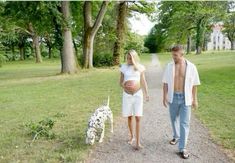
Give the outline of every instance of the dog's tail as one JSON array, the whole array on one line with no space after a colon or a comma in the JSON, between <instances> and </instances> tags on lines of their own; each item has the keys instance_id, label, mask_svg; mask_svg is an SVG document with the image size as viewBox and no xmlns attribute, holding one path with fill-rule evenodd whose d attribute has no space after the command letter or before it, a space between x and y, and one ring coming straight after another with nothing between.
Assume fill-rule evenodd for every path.
<instances>
[{"instance_id":1,"label":"dog's tail","mask_svg":"<svg viewBox=\"0 0 235 163\"><path fill-rule=\"evenodd\" d=\"M107 103L106 105L109 106L110 96L108 96Z\"/></svg>"}]
</instances>

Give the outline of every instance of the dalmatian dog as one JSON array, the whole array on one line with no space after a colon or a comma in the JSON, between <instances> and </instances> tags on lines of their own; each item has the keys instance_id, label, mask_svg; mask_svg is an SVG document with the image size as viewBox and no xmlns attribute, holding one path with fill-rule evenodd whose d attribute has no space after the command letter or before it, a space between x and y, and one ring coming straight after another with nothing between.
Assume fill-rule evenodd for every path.
<instances>
[{"instance_id":1,"label":"dalmatian dog","mask_svg":"<svg viewBox=\"0 0 235 163\"><path fill-rule=\"evenodd\" d=\"M107 119L109 119L111 126L111 133L113 133L113 115L111 110L109 106L109 98L108 96L107 104L100 107L96 109L96 110L90 118L88 123L88 127L86 133L86 144L93 145L95 141L95 140L99 140L100 143L103 142L104 135L105 131L105 123Z\"/></svg>"}]
</instances>

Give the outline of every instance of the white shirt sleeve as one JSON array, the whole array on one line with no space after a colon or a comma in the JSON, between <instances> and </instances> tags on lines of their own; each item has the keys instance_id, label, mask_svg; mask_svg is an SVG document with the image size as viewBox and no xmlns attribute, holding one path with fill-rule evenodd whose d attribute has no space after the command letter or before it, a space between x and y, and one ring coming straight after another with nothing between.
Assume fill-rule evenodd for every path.
<instances>
[{"instance_id":1,"label":"white shirt sleeve","mask_svg":"<svg viewBox=\"0 0 235 163\"><path fill-rule=\"evenodd\" d=\"M163 74L162 83L167 83L167 70L168 66L166 66Z\"/></svg>"},{"instance_id":2,"label":"white shirt sleeve","mask_svg":"<svg viewBox=\"0 0 235 163\"><path fill-rule=\"evenodd\" d=\"M193 85L200 85L201 84L200 81L198 72L196 66L194 66L194 74L193 81Z\"/></svg>"},{"instance_id":3,"label":"white shirt sleeve","mask_svg":"<svg viewBox=\"0 0 235 163\"><path fill-rule=\"evenodd\" d=\"M126 70L126 68L125 64L122 64L119 69L121 73L122 72L124 74Z\"/></svg>"}]
</instances>

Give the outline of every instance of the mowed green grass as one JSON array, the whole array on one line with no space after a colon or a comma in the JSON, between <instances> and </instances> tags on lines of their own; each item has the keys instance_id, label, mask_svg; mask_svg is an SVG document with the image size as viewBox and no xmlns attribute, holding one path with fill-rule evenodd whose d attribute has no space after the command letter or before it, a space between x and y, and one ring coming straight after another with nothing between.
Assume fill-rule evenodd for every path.
<instances>
[{"instance_id":1,"label":"mowed green grass","mask_svg":"<svg viewBox=\"0 0 235 163\"><path fill-rule=\"evenodd\" d=\"M200 55L193 55L195 54L186 55L185 57L194 63L198 67L199 74L201 81L201 85L198 89L199 104L199 108L195 112L197 116L209 129L210 133L212 137L218 144L223 145L226 149L231 149L234 154L235 150L235 52L208 52ZM166 53L164 54L159 54L158 56L163 65L172 59L170 53Z\"/></svg>"},{"instance_id":2,"label":"mowed green grass","mask_svg":"<svg viewBox=\"0 0 235 163\"><path fill-rule=\"evenodd\" d=\"M32 61L17 61L4 64L0 71L0 132L0 162L75 162L80 161L86 158L90 146L85 145L85 132L89 118L96 108L106 102L108 95L110 95L110 106L116 118L121 114L121 99L122 91L119 86L119 77L120 73L118 67L93 69L91 70L81 70L77 75L57 75L60 71L60 60L45 60L42 64L37 64ZM30 147L31 139L24 125L30 121L37 122L48 117L56 120L55 125L52 130L56 135L55 139L49 140L43 138L37 139ZM145 63L150 60L150 56L146 54L140 58L144 57ZM59 113L63 113L65 117L56 118L55 115ZM109 133L107 128L106 133Z\"/></svg>"}]
</instances>

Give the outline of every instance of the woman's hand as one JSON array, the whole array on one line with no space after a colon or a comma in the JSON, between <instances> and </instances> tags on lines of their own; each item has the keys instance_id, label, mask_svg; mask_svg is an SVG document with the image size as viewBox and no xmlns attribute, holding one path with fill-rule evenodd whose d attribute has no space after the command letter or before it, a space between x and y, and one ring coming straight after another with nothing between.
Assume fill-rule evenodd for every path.
<instances>
[{"instance_id":1,"label":"woman's hand","mask_svg":"<svg viewBox=\"0 0 235 163\"><path fill-rule=\"evenodd\" d=\"M150 98L149 95L146 95L145 98L146 102L148 102Z\"/></svg>"}]
</instances>

